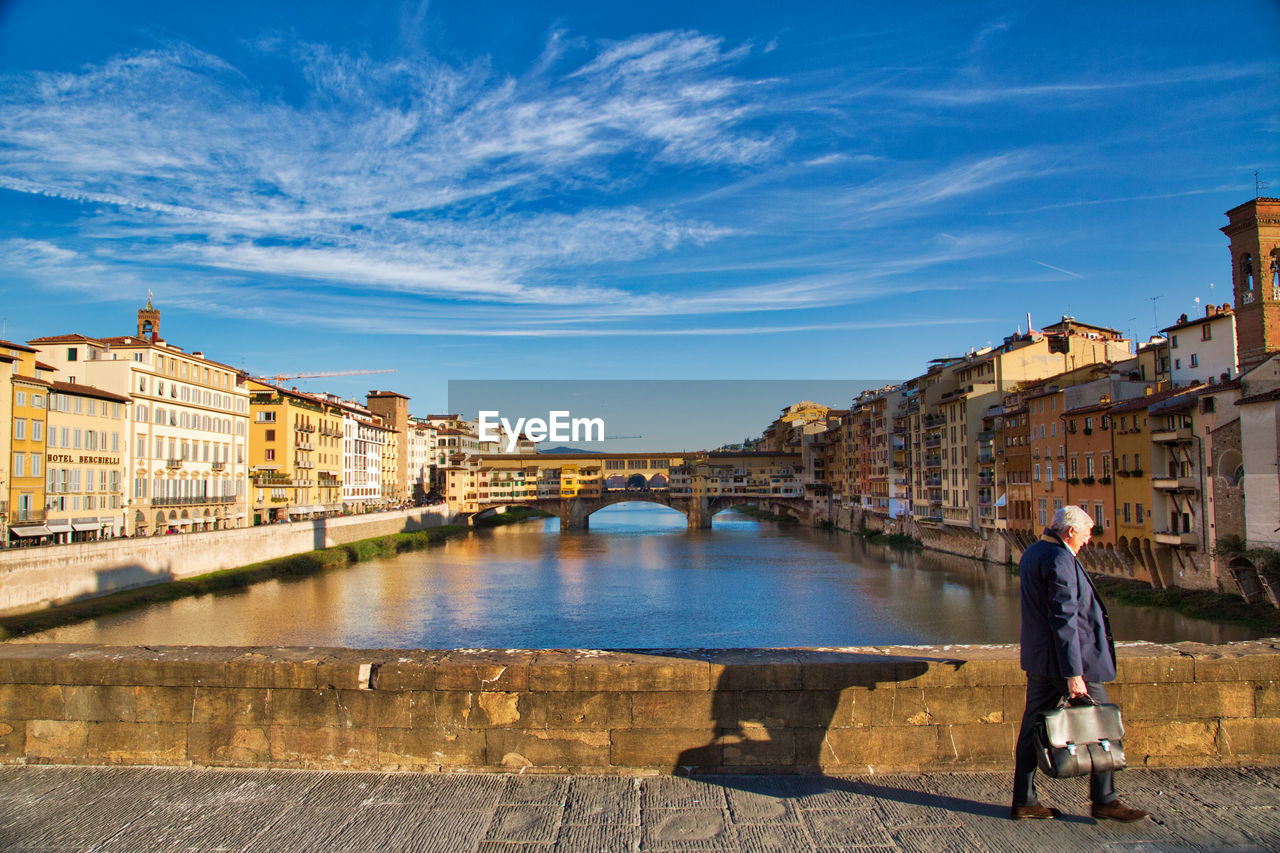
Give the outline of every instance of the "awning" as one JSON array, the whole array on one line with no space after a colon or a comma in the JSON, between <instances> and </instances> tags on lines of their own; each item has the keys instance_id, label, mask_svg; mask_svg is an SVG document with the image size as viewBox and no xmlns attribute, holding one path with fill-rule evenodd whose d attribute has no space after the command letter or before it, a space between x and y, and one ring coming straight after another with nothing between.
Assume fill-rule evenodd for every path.
<instances>
[{"instance_id":1,"label":"awning","mask_svg":"<svg viewBox=\"0 0 1280 853\"><path fill-rule=\"evenodd\" d=\"M33 525L31 526L10 526L9 530L11 534L21 537L35 537L51 535L52 531L45 525Z\"/></svg>"},{"instance_id":2,"label":"awning","mask_svg":"<svg viewBox=\"0 0 1280 853\"><path fill-rule=\"evenodd\" d=\"M193 524L192 519L188 518L181 518L177 519L172 519L168 522L170 525L187 526Z\"/></svg>"},{"instance_id":3,"label":"awning","mask_svg":"<svg viewBox=\"0 0 1280 853\"><path fill-rule=\"evenodd\" d=\"M72 531L77 532L95 531L101 529L101 524L95 519L91 521L73 520L71 524Z\"/></svg>"},{"instance_id":4,"label":"awning","mask_svg":"<svg viewBox=\"0 0 1280 853\"><path fill-rule=\"evenodd\" d=\"M60 533L69 532L73 529L70 519L52 519L46 522L46 526L51 533Z\"/></svg>"}]
</instances>

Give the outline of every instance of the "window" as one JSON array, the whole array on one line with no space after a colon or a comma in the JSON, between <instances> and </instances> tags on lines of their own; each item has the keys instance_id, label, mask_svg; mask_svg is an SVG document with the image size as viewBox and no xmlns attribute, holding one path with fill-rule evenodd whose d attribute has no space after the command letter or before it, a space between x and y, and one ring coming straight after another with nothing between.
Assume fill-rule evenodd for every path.
<instances>
[{"instance_id":1,"label":"window","mask_svg":"<svg viewBox=\"0 0 1280 853\"><path fill-rule=\"evenodd\" d=\"M31 407L36 408L44 408L44 396L40 394L32 394L30 400Z\"/></svg>"},{"instance_id":2,"label":"window","mask_svg":"<svg viewBox=\"0 0 1280 853\"><path fill-rule=\"evenodd\" d=\"M1125 524L1132 524L1131 508L1131 504L1126 501L1123 505L1123 519Z\"/></svg>"},{"instance_id":3,"label":"window","mask_svg":"<svg viewBox=\"0 0 1280 853\"><path fill-rule=\"evenodd\" d=\"M15 418L13 423L14 425L13 434L15 440L26 440L26 427L27 421L23 418Z\"/></svg>"},{"instance_id":4,"label":"window","mask_svg":"<svg viewBox=\"0 0 1280 853\"><path fill-rule=\"evenodd\" d=\"M1202 327L1202 340L1208 341L1212 339L1212 331L1210 323L1205 323Z\"/></svg>"},{"instance_id":5,"label":"window","mask_svg":"<svg viewBox=\"0 0 1280 853\"><path fill-rule=\"evenodd\" d=\"M1172 335L1170 339L1171 341L1171 348L1178 348L1178 335Z\"/></svg>"},{"instance_id":6,"label":"window","mask_svg":"<svg viewBox=\"0 0 1280 853\"><path fill-rule=\"evenodd\" d=\"M1135 503L1135 521L1140 524L1144 522L1144 509L1142 503Z\"/></svg>"},{"instance_id":7,"label":"window","mask_svg":"<svg viewBox=\"0 0 1280 853\"><path fill-rule=\"evenodd\" d=\"M15 406L20 407L25 407L27 404L27 393L23 391L15 391Z\"/></svg>"},{"instance_id":8,"label":"window","mask_svg":"<svg viewBox=\"0 0 1280 853\"><path fill-rule=\"evenodd\" d=\"M1194 353L1190 355L1190 360L1189 364L1192 369L1198 367L1198 354Z\"/></svg>"},{"instance_id":9,"label":"window","mask_svg":"<svg viewBox=\"0 0 1280 853\"><path fill-rule=\"evenodd\" d=\"M43 440L44 423L41 421L32 419L32 441L39 442Z\"/></svg>"},{"instance_id":10,"label":"window","mask_svg":"<svg viewBox=\"0 0 1280 853\"><path fill-rule=\"evenodd\" d=\"M275 461L275 449L264 449L265 457L264 457L266 461Z\"/></svg>"},{"instance_id":11,"label":"window","mask_svg":"<svg viewBox=\"0 0 1280 853\"><path fill-rule=\"evenodd\" d=\"M1181 359L1174 359L1174 370L1181 370Z\"/></svg>"},{"instance_id":12,"label":"window","mask_svg":"<svg viewBox=\"0 0 1280 853\"><path fill-rule=\"evenodd\" d=\"M76 348L67 348L67 361L72 362L76 361L78 357L78 352Z\"/></svg>"},{"instance_id":13,"label":"window","mask_svg":"<svg viewBox=\"0 0 1280 853\"><path fill-rule=\"evenodd\" d=\"M13 470L13 477L25 477L25 465L26 455L22 453L15 453L13 456L14 461Z\"/></svg>"}]
</instances>

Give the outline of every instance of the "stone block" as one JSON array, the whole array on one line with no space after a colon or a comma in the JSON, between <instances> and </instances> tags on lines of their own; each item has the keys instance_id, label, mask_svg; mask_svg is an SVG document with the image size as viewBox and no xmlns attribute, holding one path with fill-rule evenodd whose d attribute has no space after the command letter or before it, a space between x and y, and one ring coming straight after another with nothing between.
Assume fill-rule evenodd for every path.
<instances>
[{"instance_id":1,"label":"stone block","mask_svg":"<svg viewBox=\"0 0 1280 853\"><path fill-rule=\"evenodd\" d=\"M583 692L600 692L604 691L627 692L666 691L685 692L708 691L712 689L709 663L705 660L687 659L657 655L629 654L618 653L605 658L587 658L578 660L573 669L574 689Z\"/></svg>"},{"instance_id":2,"label":"stone block","mask_svg":"<svg viewBox=\"0 0 1280 853\"><path fill-rule=\"evenodd\" d=\"M907 660L899 661L897 667L899 687L912 688L951 688L968 686L978 675L977 667L972 668L968 661L957 659L930 659L917 661Z\"/></svg>"},{"instance_id":3,"label":"stone block","mask_svg":"<svg viewBox=\"0 0 1280 853\"><path fill-rule=\"evenodd\" d=\"M704 691L690 692L645 692L630 694L631 708L631 729L682 729L695 730L700 728L710 731L717 723L717 712L725 710L714 708L720 695Z\"/></svg>"},{"instance_id":4,"label":"stone block","mask_svg":"<svg viewBox=\"0 0 1280 853\"><path fill-rule=\"evenodd\" d=\"M355 689L351 690L342 689L334 691L336 695L337 726L408 727L412 726L412 694L408 692L386 692Z\"/></svg>"},{"instance_id":5,"label":"stone block","mask_svg":"<svg viewBox=\"0 0 1280 853\"><path fill-rule=\"evenodd\" d=\"M381 691L406 691L433 690L435 686L436 665L443 656L443 652L435 652L426 650L418 651L414 650L379 656L381 658L372 669L370 685L371 689Z\"/></svg>"},{"instance_id":6,"label":"stone block","mask_svg":"<svg viewBox=\"0 0 1280 853\"><path fill-rule=\"evenodd\" d=\"M187 752L189 760L197 764L265 765L272 761L267 726L239 725L208 723L196 723L189 726Z\"/></svg>"},{"instance_id":7,"label":"stone block","mask_svg":"<svg viewBox=\"0 0 1280 853\"><path fill-rule=\"evenodd\" d=\"M1145 644L1122 645L1117 648L1117 672L1116 683L1188 682L1196 680L1195 661L1191 657L1167 646L1157 646Z\"/></svg>"},{"instance_id":8,"label":"stone block","mask_svg":"<svg viewBox=\"0 0 1280 853\"><path fill-rule=\"evenodd\" d=\"M377 730L377 756L380 764L413 767L478 768L486 765L486 739L484 731L448 726L436 726L428 728L400 729L386 728Z\"/></svg>"},{"instance_id":9,"label":"stone block","mask_svg":"<svg viewBox=\"0 0 1280 853\"><path fill-rule=\"evenodd\" d=\"M989 655L975 658L966 658L952 675L952 680L955 686L977 686L1000 687L1025 681L1025 675L1021 667L1016 646L997 649L981 650Z\"/></svg>"},{"instance_id":10,"label":"stone block","mask_svg":"<svg viewBox=\"0 0 1280 853\"><path fill-rule=\"evenodd\" d=\"M0 683L0 719L52 719L59 720L65 718L62 689L59 685L47 684L16 684Z\"/></svg>"},{"instance_id":11,"label":"stone block","mask_svg":"<svg viewBox=\"0 0 1280 853\"><path fill-rule=\"evenodd\" d=\"M486 651L473 652L463 651L449 652L436 664L434 688L438 691L479 691L490 692L523 691L528 689L528 668L533 655L529 652Z\"/></svg>"},{"instance_id":12,"label":"stone block","mask_svg":"<svg viewBox=\"0 0 1280 853\"><path fill-rule=\"evenodd\" d=\"M528 668L529 690L541 692L568 691L574 690L574 663L579 656L578 652L559 650L549 650L536 653Z\"/></svg>"},{"instance_id":13,"label":"stone block","mask_svg":"<svg viewBox=\"0 0 1280 853\"><path fill-rule=\"evenodd\" d=\"M57 683L55 676L55 663L71 652L92 647L84 644L30 643L15 643L0 646L0 681L7 683L22 684L50 684Z\"/></svg>"},{"instance_id":14,"label":"stone block","mask_svg":"<svg viewBox=\"0 0 1280 853\"><path fill-rule=\"evenodd\" d=\"M1254 690L1252 684L1232 682L1129 684L1124 687L1123 717L1127 720L1170 720L1187 721L1236 717L1250 717L1254 715Z\"/></svg>"},{"instance_id":15,"label":"stone block","mask_svg":"<svg viewBox=\"0 0 1280 853\"><path fill-rule=\"evenodd\" d=\"M610 766L610 732L578 729L572 730L520 730L493 728L486 732L486 762L489 766L515 770L527 767L564 769L594 767L603 768Z\"/></svg>"},{"instance_id":16,"label":"stone block","mask_svg":"<svg viewBox=\"0 0 1280 853\"><path fill-rule=\"evenodd\" d=\"M270 691L265 688L239 688L197 687L195 693L192 711L192 721L196 723L239 726L266 725L270 720L269 707Z\"/></svg>"},{"instance_id":17,"label":"stone block","mask_svg":"<svg viewBox=\"0 0 1280 853\"><path fill-rule=\"evenodd\" d=\"M704 728L655 730L626 729L616 730L611 733L610 764L616 768L635 769L648 769L670 772L680 768L691 767L703 771L719 769L722 763L720 743L716 729Z\"/></svg>"},{"instance_id":18,"label":"stone block","mask_svg":"<svg viewBox=\"0 0 1280 853\"><path fill-rule=\"evenodd\" d=\"M1012 757L1019 729L1018 721L995 725L979 724L946 725L940 733L939 748L944 755L950 749L952 759L965 765L978 762L1005 761L1012 767Z\"/></svg>"},{"instance_id":19,"label":"stone block","mask_svg":"<svg viewBox=\"0 0 1280 853\"><path fill-rule=\"evenodd\" d=\"M1186 764L1194 764L1196 756L1214 755L1218 750L1216 743L1218 724L1214 722L1147 721L1132 722L1126 721L1124 743L1127 762L1134 766L1141 766L1146 756L1186 756Z\"/></svg>"},{"instance_id":20,"label":"stone block","mask_svg":"<svg viewBox=\"0 0 1280 853\"><path fill-rule=\"evenodd\" d=\"M377 730L364 728L311 727L296 725L272 725L267 730L272 762L284 762L309 767L356 768L371 768L377 766Z\"/></svg>"},{"instance_id":21,"label":"stone block","mask_svg":"<svg viewBox=\"0 0 1280 853\"><path fill-rule=\"evenodd\" d=\"M11 760L23 758L25 752L27 719L7 720L0 718L0 760Z\"/></svg>"},{"instance_id":22,"label":"stone block","mask_svg":"<svg viewBox=\"0 0 1280 853\"><path fill-rule=\"evenodd\" d=\"M1256 715L1260 718L1280 717L1280 680L1254 683L1255 697L1254 702Z\"/></svg>"},{"instance_id":23,"label":"stone block","mask_svg":"<svg viewBox=\"0 0 1280 853\"><path fill-rule=\"evenodd\" d=\"M727 770L749 768L762 771L768 769L782 770L794 765L796 757L796 747L794 731L786 728L771 728L752 726L744 726L737 731L724 734L720 739L722 746L722 767Z\"/></svg>"},{"instance_id":24,"label":"stone block","mask_svg":"<svg viewBox=\"0 0 1280 853\"><path fill-rule=\"evenodd\" d=\"M279 650L256 650L246 652L231 659L225 664L228 683L243 687L297 689L316 689L318 683L317 672L321 656L313 650L294 650L292 655L281 655Z\"/></svg>"},{"instance_id":25,"label":"stone block","mask_svg":"<svg viewBox=\"0 0 1280 853\"><path fill-rule=\"evenodd\" d=\"M1280 654L1273 650L1258 648L1251 648L1235 653L1220 654L1213 651L1194 655L1195 680L1199 682L1216 681L1263 681L1280 680Z\"/></svg>"},{"instance_id":26,"label":"stone block","mask_svg":"<svg viewBox=\"0 0 1280 853\"><path fill-rule=\"evenodd\" d=\"M900 661L886 656L851 653L829 652L808 652L800 655L802 687L807 690L841 690L851 687L871 688L876 687L890 688L896 685L902 675L912 670L911 666L900 668ZM923 666L917 666L915 672L923 671Z\"/></svg>"},{"instance_id":27,"label":"stone block","mask_svg":"<svg viewBox=\"0 0 1280 853\"><path fill-rule=\"evenodd\" d=\"M57 759L84 760L88 754L88 723L83 721L67 721L29 720L26 726L25 754L30 759Z\"/></svg>"},{"instance_id":28,"label":"stone block","mask_svg":"<svg viewBox=\"0 0 1280 853\"><path fill-rule=\"evenodd\" d=\"M710 667L709 673L715 690L726 691L798 690L802 688L802 670L799 654L779 650L759 649L728 649L709 651L708 656Z\"/></svg>"},{"instance_id":29,"label":"stone block","mask_svg":"<svg viewBox=\"0 0 1280 853\"><path fill-rule=\"evenodd\" d=\"M184 724L109 722L88 722L87 756L93 760L108 763L137 764L180 764L186 761L187 732Z\"/></svg>"},{"instance_id":30,"label":"stone block","mask_svg":"<svg viewBox=\"0 0 1280 853\"><path fill-rule=\"evenodd\" d=\"M380 663L387 653L361 649L333 649L320 659L316 668L317 686L322 689L356 690L371 689L374 666Z\"/></svg>"},{"instance_id":31,"label":"stone block","mask_svg":"<svg viewBox=\"0 0 1280 853\"><path fill-rule=\"evenodd\" d=\"M337 691L310 689L272 689L270 699L270 723L275 726L292 726L316 728L330 728L338 726Z\"/></svg>"},{"instance_id":32,"label":"stone block","mask_svg":"<svg viewBox=\"0 0 1280 853\"><path fill-rule=\"evenodd\" d=\"M764 692L754 691L716 695L716 704L726 704L733 718L725 720L723 712L718 715L718 721L722 726L757 725L775 728L817 728L830 726L841 699L841 693L830 690ZM733 699L731 703L721 701L722 696Z\"/></svg>"},{"instance_id":33,"label":"stone block","mask_svg":"<svg viewBox=\"0 0 1280 853\"><path fill-rule=\"evenodd\" d=\"M876 690L871 693L872 724L877 727L900 726L922 726L934 724L933 716L925 703L925 691L921 689L896 689L892 690Z\"/></svg>"},{"instance_id":34,"label":"stone block","mask_svg":"<svg viewBox=\"0 0 1280 853\"><path fill-rule=\"evenodd\" d=\"M865 772L912 771L943 766L944 762L940 761L939 735L941 728L934 726L878 726L874 727L834 728L828 731L823 743L821 755L823 767L829 770L846 770L850 772ZM952 754L948 744L947 755Z\"/></svg>"},{"instance_id":35,"label":"stone block","mask_svg":"<svg viewBox=\"0 0 1280 853\"><path fill-rule=\"evenodd\" d=\"M974 723L997 724L1005 722L1002 688L988 686L976 687L924 688L923 702L931 724L957 724L962 725Z\"/></svg>"},{"instance_id":36,"label":"stone block","mask_svg":"<svg viewBox=\"0 0 1280 853\"><path fill-rule=\"evenodd\" d=\"M1280 756L1280 719L1230 719L1221 721L1220 743L1222 754L1244 759L1252 759L1265 760L1267 764L1275 763Z\"/></svg>"},{"instance_id":37,"label":"stone block","mask_svg":"<svg viewBox=\"0 0 1280 853\"><path fill-rule=\"evenodd\" d=\"M598 729L603 731L633 725L633 697L667 697L684 694L652 693L635 694L625 693L585 693L569 692L527 693L520 696L520 718L517 727L528 729Z\"/></svg>"},{"instance_id":38,"label":"stone block","mask_svg":"<svg viewBox=\"0 0 1280 853\"><path fill-rule=\"evenodd\" d=\"M62 687L65 719L73 720L112 722L134 722L136 718L136 699L135 688L131 686L85 686L67 685Z\"/></svg>"},{"instance_id":39,"label":"stone block","mask_svg":"<svg viewBox=\"0 0 1280 853\"><path fill-rule=\"evenodd\" d=\"M135 719L139 722L178 722L189 723L193 717L193 710L197 687L151 686L140 686L134 688L136 709Z\"/></svg>"},{"instance_id":40,"label":"stone block","mask_svg":"<svg viewBox=\"0 0 1280 853\"><path fill-rule=\"evenodd\" d=\"M828 725L844 727L870 725L872 721L872 696L877 691L873 689L854 687L850 687L840 691L837 702Z\"/></svg>"}]
</instances>

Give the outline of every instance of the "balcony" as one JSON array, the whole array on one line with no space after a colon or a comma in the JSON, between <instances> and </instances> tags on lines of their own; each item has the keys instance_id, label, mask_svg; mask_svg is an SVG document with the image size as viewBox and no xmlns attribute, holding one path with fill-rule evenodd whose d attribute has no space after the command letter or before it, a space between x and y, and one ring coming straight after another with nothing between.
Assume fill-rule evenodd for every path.
<instances>
[{"instance_id":1,"label":"balcony","mask_svg":"<svg viewBox=\"0 0 1280 853\"><path fill-rule=\"evenodd\" d=\"M924 463L926 468L939 467L943 466L941 456L927 456Z\"/></svg>"},{"instance_id":2,"label":"balcony","mask_svg":"<svg viewBox=\"0 0 1280 853\"><path fill-rule=\"evenodd\" d=\"M166 460L166 467L169 469L180 469L183 465L183 460L178 458L171 458Z\"/></svg>"},{"instance_id":3,"label":"balcony","mask_svg":"<svg viewBox=\"0 0 1280 853\"><path fill-rule=\"evenodd\" d=\"M941 436L932 436L924 440L924 446L927 448L938 448L941 444Z\"/></svg>"},{"instance_id":4,"label":"balcony","mask_svg":"<svg viewBox=\"0 0 1280 853\"><path fill-rule=\"evenodd\" d=\"M1174 429L1166 429L1151 432L1151 441L1154 443L1165 443L1185 441L1190 441L1193 437L1193 430L1189 427L1181 427Z\"/></svg>"},{"instance_id":5,"label":"balcony","mask_svg":"<svg viewBox=\"0 0 1280 853\"><path fill-rule=\"evenodd\" d=\"M1195 548L1199 546L1199 537L1197 533L1189 532L1155 531L1154 538L1157 543L1174 547L1189 548Z\"/></svg>"},{"instance_id":6,"label":"balcony","mask_svg":"<svg viewBox=\"0 0 1280 853\"><path fill-rule=\"evenodd\" d=\"M315 446L313 442L307 441L298 441L295 445L297 449L302 450L314 450Z\"/></svg>"},{"instance_id":7,"label":"balcony","mask_svg":"<svg viewBox=\"0 0 1280 853\"><path fill-rule=\"evenodd\" d=\"M1198 481L1193 477L1164 477L1162 478L1153 478L1151 482L1154 489L1166 491L1198 491Z\"/></svg>"},{"instance_id":8,"label":"balcony","mask_svg":"<svg viewBox=\"0 0 1280 853\"><path fill-rule=\"evenodd\" d=\"M42 522L46 520L46 510L33 508L22 508L20 507L14 510L14 513L8 520L10 524L34 522Z\"/></svg>"},{"instance_id":9,"label":"balcony","mask_svg":"<svg viewBox=\"0 0 1280 853\"><path fill-rule=\"evenodd\" d=\"M994 461L994 456L989 449L985 449L980 451L977 457L978 464L992 464Z\"/></svg>"},{"instance_id":10,"label":"balcony","mask_svg":"<svg viewBox=\"0 0 1280 853\"><path fill-rule=\"evenodd\" d=\"M233 504L237 499L233 496L189 496L187 497L163 497L153 498L150 502L152 507L198 506Z\"/></svg>"},{"instance_id":11,"label":"balcony","mask_svg":"<svg viewBox=\"0 0 1280 853\"><path fill-rule=\"evenodd\" d=\"M221 471L225 471L227 463L224 461L215 461L211 463L211 470L217 472Z\"/></svg>"},{"instance_id":12,"label":"balcony","mask_svg":"<svg viewBox=\"0 0 1280 853\"><path fill-rule=\"evenodd\" d=\"M316 431L316 427L312 425L307 424L305 425L299 425L296 427L297 431L307 433L312 433Z\"/></svg>"}]
</instances>

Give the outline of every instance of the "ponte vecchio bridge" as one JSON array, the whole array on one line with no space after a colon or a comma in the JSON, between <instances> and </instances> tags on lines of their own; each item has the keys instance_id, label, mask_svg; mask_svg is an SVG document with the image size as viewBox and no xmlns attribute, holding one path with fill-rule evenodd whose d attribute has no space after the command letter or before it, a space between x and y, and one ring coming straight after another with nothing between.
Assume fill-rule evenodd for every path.
<instances>
[{"instance_id":1,"label":"ponte vecchio bridge","mask_svg":"<svg viewBox=\"0 0 1280 853\"><path fill-rule=\"evenodd\" d=\"M791 453L754 452L670 453L649 451L624 453L482 454L470 480L475 492L469 490L460 511L474 515L507 506L528 506L552 512L560 518L562 531L588 529L590 515L605 506L628 502L649 502L671 507L685 514L690 528L711 528L712 518L720 510L750 503L770 512L806 519L809 515L804 496L800 455Z\"/></svg>"}]
</instances>

